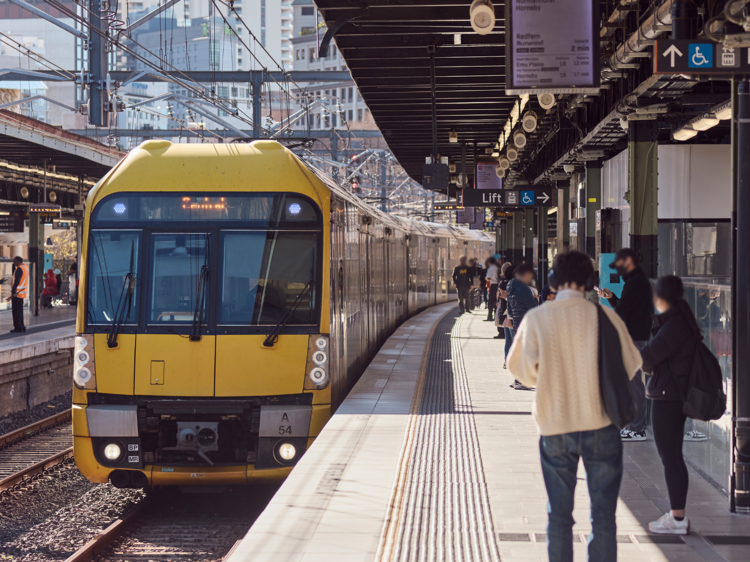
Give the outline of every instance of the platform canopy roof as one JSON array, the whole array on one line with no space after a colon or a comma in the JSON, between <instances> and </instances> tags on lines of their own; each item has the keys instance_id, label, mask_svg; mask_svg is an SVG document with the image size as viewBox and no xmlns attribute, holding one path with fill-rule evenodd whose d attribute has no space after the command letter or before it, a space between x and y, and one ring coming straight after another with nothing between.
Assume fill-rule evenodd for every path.
<instances>
[{"instance_id":1,"label":"platform canopy roof","mask_svg":"<svg viewBox=\"0 0 750 562\"><path fill-rule=\"evenodd\" d=\"M328 26L343 16L360 13L360 17L345 24L335 33L335 42L390 149L411 177L421 182L423 164L432 151L430 47L435 47L437 103L437 120L439 155L450 157L450 163L460 164L461 142L467 142L468 170L471 170L474 143L485 148L496 141L517 97L505 96L504 5L495 1L496 24L492 33L482 36L473 31L469 17L470 1L452 0L376 0L360 3L347 0L315 0ZM459 143L449 143L449 134L457 131Z\"/></svg>"}]
</instances>

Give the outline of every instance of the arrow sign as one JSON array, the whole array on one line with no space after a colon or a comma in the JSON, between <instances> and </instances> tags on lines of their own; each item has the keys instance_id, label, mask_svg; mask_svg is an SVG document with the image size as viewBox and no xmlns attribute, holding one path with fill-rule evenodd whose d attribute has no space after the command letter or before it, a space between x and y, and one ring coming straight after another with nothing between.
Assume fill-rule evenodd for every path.
<instances>
[{"instance_id":1,"label":"arrow sign","mask_svg":"<svg viewBox=\"0 0 750 562\"><path fill-rule=\"evenodd\" d=\"M670 56L670 66L673 68L675 65L675 56L682 57L683 53L673 44L665 51L664 50L663 56L665 57Z\"/></svg>"},{"instance_id":2,"label":"arrow sign","mask_svg":"<svg viewBox=\"0 0 750 562\"><path fill-rule=\"evenodd\" d=\"M548 194L546 193L541 193L543 194L539 195L539 199L542 203L546 204L547 202L550 198Z\"/></svg>"}]
</instances>

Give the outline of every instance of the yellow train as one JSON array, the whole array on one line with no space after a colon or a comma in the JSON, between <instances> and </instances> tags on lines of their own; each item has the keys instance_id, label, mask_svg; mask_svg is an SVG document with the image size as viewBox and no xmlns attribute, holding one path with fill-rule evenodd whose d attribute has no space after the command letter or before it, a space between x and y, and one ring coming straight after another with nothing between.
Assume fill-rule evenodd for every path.
<instances>
[{"instance_id":1,"label":"yellow train","mask_svg":"<svg viewBox=\"0 0 750 562\"><path fill-rule=\"evenodd\" d=\"M74 371L73 422L75 460L85 478L121 487L266 483L283 479L307 449L385 339L406 317L450 297L450 272L461 254L483 257L494 252L494 240L486 233L400 219L375 210L308 167L276 141L257 141L250 144L180 144L151 140L132 151L94 187L88 197L83 241Z\"/></svg>"}]
</instances>

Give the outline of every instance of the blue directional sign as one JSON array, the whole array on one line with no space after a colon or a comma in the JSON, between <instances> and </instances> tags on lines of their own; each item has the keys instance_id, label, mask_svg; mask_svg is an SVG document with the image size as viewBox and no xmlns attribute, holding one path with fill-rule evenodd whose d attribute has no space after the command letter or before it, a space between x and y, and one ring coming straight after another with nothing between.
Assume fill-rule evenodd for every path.
<instances>
[{"instance_id":1,"label":"blue directional sign","mask_svg":"<svg viewBox=\"0 0 750 562\"><path fill-rule=\"evenodd\" d=\"M705 43L690 43L688 50L688 66L691 68L713 68L713 44Z\"/></svg>"},{"instance_id":2,"label":"blue directional sign","mask_svg":"<svg viewBox=\"0 0 750 562\"><path fill-rule=\"evenodd\" d=\"M520 200L521 205L534 205L535 201L535 191L521 191L521 202Z\"/></svg>"}]
</instances>

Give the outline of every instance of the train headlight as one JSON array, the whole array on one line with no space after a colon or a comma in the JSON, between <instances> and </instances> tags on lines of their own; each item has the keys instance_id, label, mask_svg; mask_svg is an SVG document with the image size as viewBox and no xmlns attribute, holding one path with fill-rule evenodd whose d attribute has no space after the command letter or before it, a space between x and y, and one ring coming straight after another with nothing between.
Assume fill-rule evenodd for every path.
<instances>
[{"instance_id":1,"label":"train headlight","mask_svg":"<svg viewBox=\"0 0 750 562\"><path fill-rule=\"evenodd\" d=\"M103 454L106 459L113 462L117 461L121 457L122 453L122 449L118 444L114 443L109 443L104 446L103 450Z\"/></svg>"},{"instance_id":2,"label":"train headlight","mask_svg":"<svg viewBox=\"0 0 750 562\"><path fill-rule=\"evenodd\" d=\"M312 360L316 365L321 366L325 364L327 360L327 354L321 350L317 350L312 355Z\"/></svg>"},{"instance_id":3,"label":"train headlight","mask_svg":"<svg viewBox=\"0 0 750 562\"><path fill-rule=\"evenodd\" d=\"M96 388L96 376L94 346L93 334L78 334L75 339L73 351L73 382L77 388L93 390Z\"/></svg>"},{"instance_id":4,"label":"train headlight","mask_svg":"<svg viewBox=\"0 0 750 562\"><path fill-rule=\"evenodd\" d=\"M282 460L287 461L287 462L293 460L296 456L297 452L295 447L290 443L282 443L278 449L278 453Z\"/></svg>"},{"instance_id":5,"label":"train headlight","mask_svg":"<svg viewBox=\"0 0 750 562\"><path fill-rule=\"evenodd\" d=\"M87 383L92 380L92 373L88 368L84 367L80 367L76 365L73 376L74 382L77 386L84 389Z\"/></svg>"},{"instance_id":6,"label":"train headlight","mask_svg":"<svg viewBox=\"0 0 750 562\"><path fill-rule=\"evenodd\" d=\"M316 386L321 385L327 382L327 374L324 369L320 368L321 367L316 367L311 370L309 374L309 378Z\"/></svg>"},{"instance_id":7,"label":"train headlight","mask_svg":"<svg viewBox=\"0 0 750 562\"><path fill-rule=\"evenodd\" d=\"M320 390L326 388L330 381L330 367L328 363L328 350L329 340L328 336L322 335L311 335L308 342L308 351L306 369L307 374L304 386L305 390Z\"/></svg>"}]
</instances>

